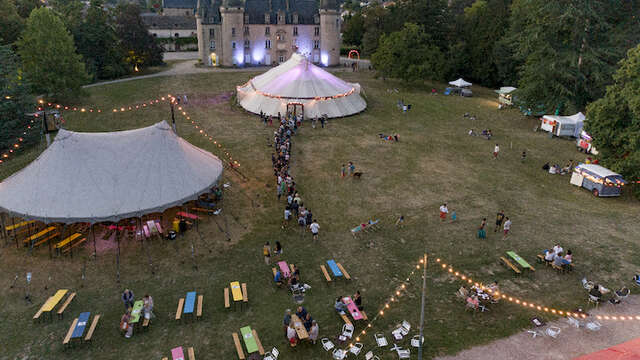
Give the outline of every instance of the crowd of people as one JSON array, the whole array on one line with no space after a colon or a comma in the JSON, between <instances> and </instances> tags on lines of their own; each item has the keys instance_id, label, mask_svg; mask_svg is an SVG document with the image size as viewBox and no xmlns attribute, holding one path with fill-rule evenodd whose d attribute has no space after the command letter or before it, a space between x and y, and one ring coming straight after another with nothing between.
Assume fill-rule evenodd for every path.
<instances>
[{"instance_id":1,"label":"crowd of people","mask_svg":"<svg viewBox=\"0 0 640 360\"><path fill-rule=\"evenodd\" d=\"M550 263L556 266L561 268L570 270L572 261L572 251L568 249L565 255L564 250L558 243L551 249L545 249L543 252L545 262Z\"/></svg>"},{"instance_id":2,"label":"crowd of people","mask_svg":"<svg viewBox=\"0 0 640 360\"><path fill-rule=\"evenodd\" d=\"M568 174L572 172L574 166L574 162L573 160L569 160L564 167L560 167L560 165L556 164L552 165L548 162L543 165L542 169L549 172L549 174L554 174L563 175Z\"/></svg>"},{"instance_id":3,"label":"crowd of people","mask_svg":"<svg viewBox=\"0 0 640 360\"><path fill-rule=\"evenodd\" d=\"M302 228L308 227L312 234L314 240L317 240L320 227L316 218L314 220L311 210L304 206L304 203L300 195L296 190L296 184L289 171L290 166L292 143L291 139L302 124L303 119L302 115L296 116L292 114L282 118L279 113L278 117L279 125L278 129L274 131L273 146L275 150L271 155L274 173L277 183L277 197L279 201L285 195L287 202L284 212L284 218L282 228L285 229L290 223L292 218L297 220L298 225Z\"/></svg>"}]
</instances>

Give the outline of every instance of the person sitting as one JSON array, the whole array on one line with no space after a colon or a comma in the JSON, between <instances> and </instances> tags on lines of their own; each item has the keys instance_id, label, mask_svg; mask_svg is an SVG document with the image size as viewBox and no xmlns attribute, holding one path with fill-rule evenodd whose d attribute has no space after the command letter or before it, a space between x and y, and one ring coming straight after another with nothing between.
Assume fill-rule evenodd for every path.
<instances>
[{"instance_id":1,"label":"person sitting","mask_svg":"<svg viewBox=\"0 0 640 360\"><path fill-rule=\"evenodd\" d=\"M288 282L288 283L292 290L293 290L297 289L298 285L298 281L299 281L297 277L295 276L290 276Z\"/></svg>"},{"instance_id":2,"label":"person sitting","mask_svg":"<svg viewBox=\"0 0 640 360\"><path fill-rule=\"evenodd\" d=\"M557 174L557 165L554 165L549 168L549 174Z\"/></svg>"},{"instance_id":3,"label":"person sitting","mask_svg":"<svg viewBox=\"0 0 640 360\"><path fill-rule=\"evenodd\" d=\"M315 344L317 340L319 333L319 327L316 321L314 320L313 319L310 331L308 333L310 341L312 341L314 345Z\"/></svg>"},{"instance_id":4,"label":"person sitting","mask_svg":"<svg viewBox=\"0 0 640 360\"><path fill-rule=\"evenodd\" d=\"M334 308L337 312L342 313L346 312L347 308L346 304L343 301L341 297L338 297L334 305Z\"/></svg>"},{"instance_id":5,"label":"person sitting","mask_svg":"<svg viewBox=\"0 0 640 360\"><path fill-rule=\"evenodd\" d=\"M463 284L458 290L457 295L462 298L465 299L469 296L469 292L465 286Z\"/></svg>"},{"instance_id":6,"label":"person sitting","mask_svg":"<svg viewBox=\"0 0 640 360\"><path fill-rule=\"evenodd\" d=\"M310 331L313 321L313 320L310 314L308 312L304 320L304 325L307 331Z\"/></svg>"},{"instance_id":7,"label":"person sitting","mask_svg":"<svg viewBox=\"0 0 640 360\"><path fill-rule=\"evenodd\" d=\"M120 328L126 338L131 338L131 337L133 333L133 326L130 322L131 318L131 310L127 310L127 312L122 316L120 324Z\"/></svg>"},{"instance_id":8,"label":"person sitting","mask_svg":"<svg viewBox=\"0 0 640 360\"><path fill-rule=\"evenodd\" d=\"M479 301L478 297L474 295L475 296L471 296L467 297L466 302L467 302L467 306L474 309L478 309L480 304L479 305Z\"/></svg>"},{"instance_id":9,"label":"person sitting","mask_svg":"<svg viewBox=\"0 0 640 360\"><path fill-rule=\"evenodd\" d=\"M554 253L557 254L562 253L564 251L562 247L558 244L556 244L553 248Z\"/></svg>"},{"instance_id":10,"label":"person sitting","mask_svg":"<svg viewBox=\"0 0 640 360\"><path fill-rule=\"evenodd\" d=\"M568 267L570 267L570 265L572 262L572 252L571 250L567 250L567 252L563 259L562 258L563 263L563 266Z\"/></svg>"},{"instance_id":11,"label":"person sitting","mask_svg":"<svg viewBox=\"0 0 640 360\"><path fill-rule=\"evenodd\" d=\"M295 330L293 322L292 321L287 329L287 337L291 347L295 347L296 346L298 341L297 334L296 330Z\"/></svg>"},{"instance_id":12,"label":"person sitting","mask_svg":"<svg viewBox=\"0 0 640 360\"><path fill-rule=\"evenodd\" d=\"M362 311L363 309L362 302L362 298L359 290L357 290L353 297L354 304L357 306L358 310Z\"/></svg>"},{"instance_id":13,"label":"person sitting","mask_svg":"<svg viewBox=\"0 0 640 360\"><path fill-rule=\"evenodd\" d=\"M473 129L471 129L468 131L468 135L471 136L477 136L477 135Z\"/></svg>"},{"instance_id":14,"label":"person sitting","mask_svg":"<svg viewBox=\"0 0 640 360\"><path fill-rule=\"evenodd\" d=\"M545 250L544 255L544 261L548 263L551 263L554 259L556 255L555 251L551 250L547 249L549 250Z\"/></svg>"},{"instance_id":15,"label":"person sitting","mask_svg":"<svg viewBox=\"0 0 640 360\"><path fill-rule=\"evenodd\" d=\"M282 285L283 283L282 273L281 273L279 269L277 269L275 274L274 277L274 282L278 285Z\"/></svg>"},{"instance_id":16,"label":"person sitting","mask_svg":"<svg viewBox=\"0 0 640 360\"><path fill-rule=\"evenodd\" d=\"M542 167L542 169L545 171L549 171L550 169L550 165L548 161L547 163L545 163Z\"/></svg>"},{"instance_id":17,"label":"person sitting","mask_svg":"<svg viewBox=\"0 0 640 360\"><path fill-rule=\"evenodd\" d=\"M563 261L562 253L561 252L556 254L553 261L553 265L557 266L558 267L562 268L564 264Z\"/></svg>"},{"instance_id":18,"label":"person sitting","mask_svg":"<svg viewBox=\"0 0 640 360\"><path fill-rule=\"evenodd\" d=\"M150 319L154 316L153 314L153 310L154 304L153 299L150 295L146 294L143 298L143 312L145 319Z\"/></svg>"},{"instance_id":19,"label":"person sitting","mask_svg":"<svg viewBox=\"0 0 640 360\"><path fill-rule=\"evenodd\" d=\"M308 314L306 309L302 306L299 306L296 311L296 314L300 320L304 321L306 318Z\"/></svg>"},{"instance_id":20,"label":"person sitting","mask_svg":"<svg viewBox=\"0 0 640 360\"><path fill-rule=\"evenodd\" d=\"M598 286L594 286L589 292L589 295L594 297L598 299L596 300L601 303L603 294L600 290L600 285L596 285Z\"/></svg>"}]
</instances>

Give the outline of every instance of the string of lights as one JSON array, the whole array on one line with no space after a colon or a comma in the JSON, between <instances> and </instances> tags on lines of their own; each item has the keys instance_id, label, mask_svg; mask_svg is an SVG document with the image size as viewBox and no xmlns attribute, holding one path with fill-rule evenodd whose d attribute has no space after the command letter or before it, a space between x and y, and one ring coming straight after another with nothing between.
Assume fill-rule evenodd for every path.
<instances>
[{"instance_id":1,"label":"string of lights","mask_svg":"<svg viewBox=\"0 0 640 360\"><path fill-rule=\"evenodd\" d=\"M401 298L401 294L406 291L412 277L422 266L426 266L424 263L424 259L425 258L421 257L416 264L414 269L411 272L401 284L396 288L392 294L384 303L376 314L373 319L370 319L365 329L364 329L356 336L354 340L358 343L362 337L366 336L368 328L370 333L376 321L383 317L391 308L391 306L399 302ZM352 341L348 346L349 348L354 346Z\"/></svg>"},{"instance_id":2,"label":"string of lights","mask_svg":"<svg viewBox=\"0 0 640 360\"><path fill-rule=\"evenodd\" d=\"M455 270L452 265L444 263L440 258L436 258L436 263L438 263L442 269L466 283L474 285L496 298L499 297L502 299L529 309L562 316L578 318L586 318L588 314L565 310L557 309L521 299L509 295L503 292L495 291L474 280L462 272ZM622 321L633 320L640 320L640 315L633 316L631 315L595 315L595 318L599 320L618 320Z\"/></svg>"}]
</instances>

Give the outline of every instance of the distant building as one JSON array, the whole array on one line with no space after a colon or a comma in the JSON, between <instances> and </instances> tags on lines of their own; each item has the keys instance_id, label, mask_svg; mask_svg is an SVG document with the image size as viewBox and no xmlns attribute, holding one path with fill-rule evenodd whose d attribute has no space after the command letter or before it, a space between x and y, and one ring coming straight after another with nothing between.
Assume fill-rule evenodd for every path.
<instances>
[{"instance_id":1,"label":"distant building","mask_svg":"<svg viewBox=\"0 0 640 360\"><path fill-rule=\"evenodd\" d=\"M197 0L162 0L162 15L169 16L194 16L197 4Z\"/></svg>"},{"instance_id":2,"label":"distant building","mask_svg":"<svg viewBox=\"0 0 640 360\"><path fill-rule=\"evenodd\" d=\"M213 66L273 65L284 62L295 52L305 55L314 63L329 66L338 65L341 41L340 31L341 25L338 0L197 0L196 20L199 54L203 64ZM181 2L186 0L163 0Z\"/></svg>"},{"instance_id":3,"label":"distant building","mask_svg":"<svg viewBox=\"0 0 640 360\"><path fill-rule=\"evenodd\" d=\"M143 21L148 28L150 33L154 36L160 38L175 38L196 37L196 19L192 16L172 16L160 15L153 13L146 13L141 16Z\"/></svg>"}]
</instances>

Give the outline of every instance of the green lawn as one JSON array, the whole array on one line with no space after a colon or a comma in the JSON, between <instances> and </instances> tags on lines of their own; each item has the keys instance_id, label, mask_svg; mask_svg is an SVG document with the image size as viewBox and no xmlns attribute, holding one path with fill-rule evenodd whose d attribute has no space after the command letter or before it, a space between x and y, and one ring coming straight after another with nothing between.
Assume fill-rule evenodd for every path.
<instances>
[{"instance_id":1,"label":"green lawn","mask_svg":"<svg viewBox=\"0 0 640 360\"><path fill-rule=\"evenodd\" d=\"M266 350L277 345L283 359L330 359L321 346L304 344L291 350L285 343L281 325L283 310L294 307L290 293L271 284L271 268L263 263L261 248L265 241L282 241L285 260L299 265L303 281L313 286L303 303L319 324L321 337L336 337L343 324L331 305L337 296L362 291L365 309L371 319L407 277L426 248L429 256L425 326L427 358L448 354L521 331L537 313L506 302L492 307L491 312L471 315L453 295L461 284L432 263L437 256L484 283L497 279L505 293L546 306L572 310L587 303L579 281L584 275L611 288L627 285L640 264L638 202L627 195L619 198L594 198L588 191L571 186L568 176L552 176L539 169L546 160L563 164L569 159L583 159L572 142L532 132L538 121L511 110L497 111L496 95L489 89L474 88L475 98L430 96L430 85L423 90L373 78L369 73L338 73L347 80L361 82L369 107L360 115L330 121L327 129L312 129L307 123L294 138L292 171L304 200L322 225L319 243L296 229L280 230L283 202L277 204L270 160L272 131L253 117L230 103L212 104L207 99L232 90L255 74L232 72L155 78L91 88L85 103L109 108L144 102L170 93L190 95L186 111L242 163L240 170L249 180L227 172L223 180L231 184L225 199L223 217L206 218L200 225L201 238L192 230L176 241L128 242L122 243L121 282L116 284L115 252L105 252L92 259L92 245L74 256L49 259L45 246L30 255L10 242L1 251L0 337L3 345L0 359L160 359L176 346L193 346L199 359L236 359L231 333L248 324L258 332ZM164 104L135 112L94 114L65 113L69 130L110 131L146 126L170 117L168 105ZM536 272L517 277L497 261L505 251L514 250L534 265L535 254L557 242L574 252L576 271L561 276L539 265ZM416 329L420 315L421 275L416 272L396 301L362 338L366 351L373 348L373 333L384 332L391 341L390 330L405 319ZM131 340L120 336L117 327L124 308L118 296L128 286L139 297L148 292L155 298L157 316L148 332L136 332ZM72 319L84 310L104 315L91 343L64 350L61 343ZM70 288L79 294L62 322L33 323L30 318L57 288ZM179 323L173 320L178 299L191 289L205 295L203 320ZM223 310L222 289L234 280L248 283L250 306L246 311ZM512 235L506 240L490 231L487 240L476 239L475 230L485 216L491 225L500 208L513 220ZM331 257L342 263L354 279L350 282L339 281L327 287L318 266ZM202 137L181 115L177 117L179 134L195 144L216 153L213 144ZM35 158L42 147L21 154L0 167L0 178L5 178ZM371 218L381 219L381 230L355 239L348 230ZM339 177L340 165L352 160L364 174L361 180ZM437 214L442 201L457 212L457 223L440 223ZM33 272L31 291L33 305L24 302L24 273ZM492 141L466 135L470 127L477 131L489 127L495 135ZM377 133L399 133L400 143L382 143ZM400 98L414 107L407 115L398 111L395 105ZM495 142L502 145L499 160L490 157ZM407 224L399 229L392 224L401 213ZM376 351L383 359L396 359L395 353ZM220 229L227 225L232 237L230 243ZM10 288L16 273L22 276L16 287ZM463 117L465 112L477 115L475 122ZM523 148L529 154L523 164L519 158ZM398 87L399 93L386 91Z\"/></svg>"}]
</instances>

